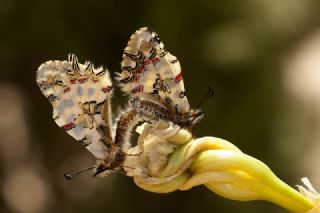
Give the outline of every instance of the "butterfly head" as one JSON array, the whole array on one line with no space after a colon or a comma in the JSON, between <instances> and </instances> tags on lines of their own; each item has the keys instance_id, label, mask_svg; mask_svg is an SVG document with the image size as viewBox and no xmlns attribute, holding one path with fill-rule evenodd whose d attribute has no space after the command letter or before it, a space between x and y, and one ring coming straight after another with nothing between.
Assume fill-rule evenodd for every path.
<instances>
[{"instance_id":1,"label":"butterfly head","mask_svg":"<svg viewBox=\"0 0 320 213\"><path fill-rule=\"evenodd\" d=\"M120 171L121 172L123 168L122 166L124 159L125 155L124 154L118 146L114 146L111 150L108 155L105 159L101 159L97 160L97 162L96 167L95 167L93 176L98 176L103 177L108 175L113 172L118 171Z\"/></svg>"},{"instance_id":2,"label":"butterfly head","mask_svg":"<svg viewBox=\"0 0 320 213\"><path fill-rule=\"evenodd\" d=\"M68 173L64 173L64 177L68 180L74 179L78 175L90 170L93 170L93 177L97 176L102 177L108 176L110 174L117 171L122 172L124 172L123 167L124 156L122 152L118 149L116 148L117 149L113 149L105 159L98 159L96 165L92 167L86 168L76 172Z\"/></svg>"},{"instance_id":3,"label":"butterfly head","mask_svg":"<svg viewBox=\"0 0 320 213\"><path fill-rule=\"evenodd\" d=\"M180 126L186 127L190 129L203 118L204 114L204 112L202 110L198 109L191 109L190 111L182 115L181 122Z\"/></svg>"},{"instance_id":4,"label":"butterfly head","mask_svg":"<svg viewBox=\"0 0 320 213\"><path fill-rule=\"evenodd\" d=\"M93 173L94 178L96 176L103 177L107 176L116 170L110 166L112 165L108 165L104 162L99 162L96 166Z\"/></svg>"}]
</instances>

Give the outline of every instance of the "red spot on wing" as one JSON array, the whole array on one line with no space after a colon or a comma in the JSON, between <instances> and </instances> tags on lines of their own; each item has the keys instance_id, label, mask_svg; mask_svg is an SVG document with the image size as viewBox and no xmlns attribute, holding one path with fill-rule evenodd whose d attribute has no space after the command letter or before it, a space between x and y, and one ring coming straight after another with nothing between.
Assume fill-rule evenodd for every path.
<instances>
[{"instance_id":1,"label":"red spot on wing","mask_svg":"<svg viewBox=\"0 0 320 213\"><path fill-rule=\"evenodd\" d=\"M144 66L139 66L138 73L144 73L146 69Z\"/></svg>"},{"instance_id":2,"label":"red spot on wing","mask_svg":"<svg viewBox=\"0 0 320 213\"><path fill-rule=\"evenodd\" d=\"M77 79L70 79L70 84L76 84L77 83Z\"/></svg>"},{"instance_id":3,"label":"red spot on wing","mask_svg":"<svg viewBox=\"0 0 320 213\"><path fill-rule=\"evenodd\" d=\"M70 87L68 87L64 89L64 93L66 93L70 92L71 88L70 90Z\"/></svg>"},{"instance_id":4,"label":"red spot on wing","mask_svg":"<svg viewBox=\"0 0 320 213\"><path fill-rule=\"evenodd\" d=\"M175 82L177 83L181 81L183 78L181 73L179 73L175 78Z\"/></svg>"},{"instance_id":5,"label":"red spot on wing","mask_svg":"<svg viewBox=\"0 0 320 213\"><path fill-rule=\"evenodd\" d=\"M143 90L143 85L139 85L135 87L132 91L134 93L142 92Z\"/></svg>"},{"instance_id":6,"label":"red spot on wing","mask_svg":"<svg viewBox=\"0 0 320 213\"><path fill-rule=\"evenodd\" d=\"M150 60L146 58L144 61L144 65L146 65L150 64Z\"/></svg>"},{"instance_id":7,"label":"red spot on wing","mask_svg":"<svg viewBox=\"0 0 320 213\"><path fill-rule=\"evenodd\" d=\"M136 75L134 79L134 82L137 83L139 81L140 77L140 75Z\"/></svg>"},{"instance_id":8,"label":"red spot on wing","mask_svg":"<svg viewBox=\"0 0 320 213\"><path fill-rule=\"evenodd\" d=\"M108 93L110 92L112 88L109 86L107 87L105 87L101 89L103 91L101 92Z\"/></svg>"},{"instance_id":9,"label":"red spot on wing","mask_svg":"<svg viewBox=\"0 0 320 213\"><path fill-rule=\"evenodd\" d=\"M154 58L153 57L152 62L154 65L160 61L160 59L158 58Z\"/></svg>"},{"instance_id":10,"label":"red spot on wing","mask_svg":"<svg viewBox=\"0 0 320 213\"><path fill-rule=\"evenodd\" d=\"M66 131L70 130L76 127L75 123L71 122L70 123L63 125L62 128Z\"/></svg>"},{"instance_id":11,"label":"red spot on wing","mask_svg":"<svg viewBox=\"0 0 320 213\"><path fill-rule=\"evenodd\" d=\"M84 83L89 79L87 78L82 78L77 81L81 84Z\"/></svg>"},{"instance_id":12,"label":"red spot on wing","mask_svg":"<svg viewBox=\"0 0 320 213\"><path fill-rule=\"evenodd\" d=\"M142 92L143 90L143 85L138 85L137 88L137 92Z\"/></svg>"}]
</instances>

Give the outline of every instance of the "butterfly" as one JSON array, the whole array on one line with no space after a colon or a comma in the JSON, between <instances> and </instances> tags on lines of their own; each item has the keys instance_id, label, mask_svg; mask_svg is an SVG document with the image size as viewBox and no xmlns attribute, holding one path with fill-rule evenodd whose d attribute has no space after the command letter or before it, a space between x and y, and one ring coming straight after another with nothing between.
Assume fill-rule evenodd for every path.
<instances>
[{"instance_id":1,"label":"butterfly","mask_svg":"<svg viewBox=\"0 0 320 213\"><path fill-rule=\"evenodd\" d=\"M118 114L117 118L113 121L110 102L113 90L113 86L109 72L106 68L100 67L95 68L93 64L88 61L83 64L79 63L76 55L70 53L67 60L61 61L57 60L44 62L38 69L36 80L42 92L53 106L53 118L57 124L89 150L97 159L97 164L93 167L95 175L103 176L112 171L124 172L123 163L126 156L126 152L130 146L130 134L134 126L140 122L157 122L161 120L170 121L190 130L203 116L203 112L198 109L191 109L186 96L180 64L177 58L164 49L164 45L156 33L147 28L140 28L130 38L122 56L121 72L117 73L115 79L122 92L128 95L128 103L125 109ZM68 177L74 177L74 173Z\"/></svg>"}]
</instances>

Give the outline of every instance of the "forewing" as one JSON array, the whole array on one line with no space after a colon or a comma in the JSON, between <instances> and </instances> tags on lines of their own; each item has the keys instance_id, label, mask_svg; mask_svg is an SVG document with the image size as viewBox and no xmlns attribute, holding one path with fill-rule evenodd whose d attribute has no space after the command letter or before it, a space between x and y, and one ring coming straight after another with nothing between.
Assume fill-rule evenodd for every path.
<instances>
[{"instance_id":1,"label":"forewing","mask_svg":"<svg viewBox=\"0 0 320 213\"><path fill-rule=\"evenodd\" d=\"M94 68L93 64L89 62L82 64L78 63L77 57L71 53L68 60L64 61L48 61L39 66L37 73L37 82L42 92L47 98L53 106L53 117L56 123L66 131L70 135L80 142L97 158L105 158L108 152L108 145L112 142L108 139L112 137L107 134L111 128L109 107L112 90L112 83L110 79L108 71L102 67Z\"/></svg>"},{"instance_id":2,"label":"forewing","mask_svg":"<svg viewBox=\"0 0 320 213\"><path fill-rule=\"evenodd\" d=\"M180 64L177 58L164 49L164 45L156 33L146 28L141 28L132 35L124 51L123 58L121 65L121 71L118 75L117 79L122 91L129 95L135 95L144 97L148 96L170 106L171 108L179 113L184 113L190 111L190 106L186 97Z\"/></svg>"}]
</instances>

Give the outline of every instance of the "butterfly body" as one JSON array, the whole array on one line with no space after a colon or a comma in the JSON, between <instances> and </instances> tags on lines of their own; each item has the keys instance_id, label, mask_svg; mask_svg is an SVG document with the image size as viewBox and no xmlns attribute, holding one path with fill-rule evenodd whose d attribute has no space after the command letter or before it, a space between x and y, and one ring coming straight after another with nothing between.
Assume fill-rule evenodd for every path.
<instances>
[{"instance_id":1,"label":"butterfly body","mask_svg":"<svg viewBox=\"0 0 320 213\"><path fill-rule=\"evenodd\" d=\"M110 102L113 88L108 70L101 67L95 68L91 61L80 65L76 56L71 53L67 61L49 61L42 64L37 70L37 82L42 92L53 106L53 117L56 123L88 149L98 160L95 168L94 175L103 175L111 171L123 171L123 164L127 150L130 146L130 135L133 127L140 122L156 122L160 120L170 121L190 130L203 116L202 111L191 109L185 92L180 64L176 57L167 52L158 35L154 32L146 28L141 28L132 35L124 52L121 67L121 72L117 74L116 81L123 92L129 96L129 100L125 110L120 112L117 119L113 122Z\"/></svg>"},{"instance_id":2,"label":"butterfly body","mask_svg":"<svg viewBox=\"0 0 320 213\"><path fill-rule=\"evenodd\" d=\"M191 129L198 121L198 120L202 118L203 114L203 112L199 110L191 110L185 113L177 113L175 109L171 109L170 107L155 101L149 99L145 99L137 97L133 97L130 101L130 105L132 105L132 109L133 108L137 109L137 113L141 118L141 119L149 122L153 122L161 120L169 121L174 123L184 128Z\"/></svg>"}]
</instances>

